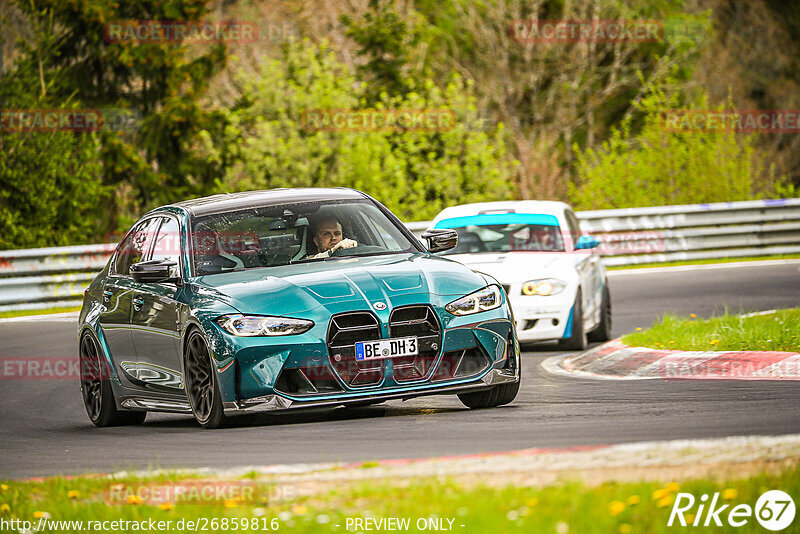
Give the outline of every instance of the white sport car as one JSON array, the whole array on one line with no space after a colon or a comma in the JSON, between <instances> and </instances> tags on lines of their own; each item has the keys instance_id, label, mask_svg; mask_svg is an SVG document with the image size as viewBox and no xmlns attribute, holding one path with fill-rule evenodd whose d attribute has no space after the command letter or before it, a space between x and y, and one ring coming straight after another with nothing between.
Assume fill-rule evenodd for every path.
<instances>
[{"instance_id":1,"label":"white sport car","mask_svg":"<svg viewBox=\"0 0 800 534\"><path fill-rule=\"evenodd\" d=\"M573 211L566 203L547 201L509 201L471 204L451 207L440 212L432 223L432 229L455 229L458 234L458 245L442 254L477 271L493 276L505 289L512 307L520 343L557 339L564 350L584 350L588 341L605 341L611 338L611 302L605 267L595 249L600 243L593 237L581 235L579 222Z\"/></svg>"}]
</instances>

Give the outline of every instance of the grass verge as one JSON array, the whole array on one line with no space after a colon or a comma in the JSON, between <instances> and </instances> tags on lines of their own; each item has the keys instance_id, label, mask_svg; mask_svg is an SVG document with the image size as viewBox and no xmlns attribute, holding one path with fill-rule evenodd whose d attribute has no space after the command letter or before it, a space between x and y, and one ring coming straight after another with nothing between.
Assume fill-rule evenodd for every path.
<instances>
[{"instance_id":1,"label":"grass verge","mask_svg":"<svg viewBox=\"0 0 800 534\"><path fill-rule=\"evenodd\" d=\"M726 480L698 479L666 484L653 482L627 483L608 482L590 487L578 482L565 482L540 488L513 486L500 487L466 486L434 477L410 479L403 487L377 481L348 486L303 498L271 500L274 488L257 485L257 494L265 496L245 502L235 499L207 501L202 504L190 504L168 499L161 503L145 503L133 497L144 484L162 486L186 480L176 475L163 475L155 479L53 478L42 481L9 481L0 485L0 520L20 519L35 524L43 518L53 521L83 521L84 530L88 521L170 521L168 531L187 531L187 521L206 521L208 531L232 531L277 530L293 533L354 532L353 521L361 517L409 519L409 532L421 531L417 523L438 524L441 530L475 533L493 532L620 533L638 532L659 533L675 530L666 525L678 491L695 495L720 493L721 504L754 506L759 496L767 490L780 489L795 497L800 495L800 464L794 461L780 469L750 477ZM725 532L754 532L763 531L753 516L743 528L720 529ZM127 498L109 501L110 491L115 488ZM78 531L77 525L60 525L59 533ZM696 512L695 506L686 515ZM181 519L185 528L178 526Z\"/></svg>"},{"instance_id":2,"label":"grass verge","mask_svg":"<svg viewBox=\"0 0 800 534\"><path fill-rule=\"evenodd\" d=\"M606 268L609 270L625 270L664 267L680 266L685 265L705 265L725 263L733 263L737 262L754 261L780 260L787 259L796 259L800 258L800 254L787 254L785 255L755 256L712 259L689 260L670 262L662 262L636 265L618 266L610 266Z\"/></svg>"},{"instance_id":3,"label":"grass verge","mask_svg":"<svg viewBox=\"0 0 800 534\"><path fill-rule=\"evenodd\" d=\"M777 351L800 352L800 308L790 310L780 310L775 313L746 317L728 314L708 319L697 319L693 317L680 317L673 315L665 315L648 330L628 334L621 339L626 345L662 349L710 351Z\"/></svg>"},{"instance_id":4,"label":"grass verge","mask_svg":"<svg viewBox=\"0 0 800 534\"><path fill-rule=\"evenodd\" d=\"M17 310L0 312L0 318L9 318L25 316L40 315L62 313L80 311L81 307L79 306L73 306L69 307L58 307L45 309L27 310Z\"/></svg>"}]
</instances>

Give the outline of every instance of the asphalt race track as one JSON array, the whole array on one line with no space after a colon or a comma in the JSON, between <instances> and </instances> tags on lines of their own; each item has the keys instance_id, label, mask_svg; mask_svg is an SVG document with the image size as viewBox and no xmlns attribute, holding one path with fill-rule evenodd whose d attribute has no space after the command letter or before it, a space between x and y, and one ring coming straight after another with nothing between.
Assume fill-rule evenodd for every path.
<instances>
[{"instance_id":1,"label":"asphalt race track","mask_svg":"<svg viewBox=\"0 0 800 534\"><path fill-rule=\"evenodd\" d=\"M556 353L550 345L523 354L523 384L516 401L508 407L475 411L466 410L455 396L425 398L365 408L247 417L238 428L203 431L190 416L149 414L146 424L136 427L97 429L88 421L75 380L0 380L0 478L7 478L153 467L216 467L405 458L474 453L538 447L564 447L649 440L800 433L800 383L769 381L597 381L551 375L542 369L539 362ZM611 278L615 336L649 325L664 311L707 316L725 309L750 311L797 306L800 302L800 262L776 265L659 271L651 273L615 273ZM44 321L0 322L0 357L77 355L74 323Z\"/></svg>"}]
</instances>

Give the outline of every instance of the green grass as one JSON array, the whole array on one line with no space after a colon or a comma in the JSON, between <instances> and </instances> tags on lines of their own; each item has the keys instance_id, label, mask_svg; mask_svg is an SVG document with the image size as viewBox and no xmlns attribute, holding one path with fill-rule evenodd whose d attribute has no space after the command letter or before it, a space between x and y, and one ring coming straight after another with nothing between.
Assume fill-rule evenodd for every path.
<instances>
[{"instance_id":1,"label":"green grass","mask_svg":"<svg viewBox=\"0 0 800 534\"><path fill-rule=\"evenodd\" d=\"M748 261L761 261L787 259L795 259L800 258L800 254L787 254L785 255L755 256L713 259L688 260L671 262L663 262L637 265L621 266L610 266L606 268L609 270L621 270L636 269L690 265L705 265L725 263L730 263Z\"/></svg>"},{"instance_id":2,"label":"green grass","mask_svg":"<svg viewBox=\"0 0 800 534\"><path fill-rule=\"evenodd\" d=\"M661 349L691 350L746 351L779 351L800 352L800 309L778 311L773 314L745 317L728 314L708 319L699 319L669 315L664 316L648 330L632 333L623 337L623 342L628 345Z\"/></svg>"},{"instance_id":3,"label":"green grass","mask_svg":"<svg viewBox=\"0 0 800 534\"><path fill-rule=\"evenodd\" d=\"M79 306L75 306L73 307L58 307L45 309L27 310L17 310L0 312L0 318L8 318L26 316L61 313L78 311L82 308Z\"/></svg>"},{"instance_id":4,"label":"green grass","mask_svg":"<svg viewBox=\"0 0 800 534\"><path fill-rule=\"evenodd\" d=\"M307 497L275 502L209 502L202 505L177 503L164 509L155 504L134 504L107 502L107 490L113 484L131 485L143 479L74 478L55 478L34 482L9 481L0 486L0 519L18 518L35 522L45 513L53 520L158 520L168 521L225 518L231 521L257 517L269 524L272 518L277 518L282 532L323 534L329 532L346 533L347 518L388 517L411 518L410 532L417 532L415 525L419 518L435 517L453 520L451 531L469 533L541 532L600 533L646 532L651 533L674 532L677 527L668 528L666 524L676 492L688 492L697 496L719 492L725 503L754 505L760 494L769 489L780 489L794 496L800 495L800 467L796 464L781 471L736 480L718 481L700 479L666 485L652 482L630 483L605 483L591 487L575 482L565 482L543 488L466 486L434 477L413 479L403 486L377 481L350 487L342 485L333 490ZM714 532L761 532L753 517L743 528L715 528ZM265 495L275 495L274 488L263 486L258 489ZM182 479L174 475L159 478L160 482ZM73 532L67 528L58 532Z\"/></svg>"}]
</instances>

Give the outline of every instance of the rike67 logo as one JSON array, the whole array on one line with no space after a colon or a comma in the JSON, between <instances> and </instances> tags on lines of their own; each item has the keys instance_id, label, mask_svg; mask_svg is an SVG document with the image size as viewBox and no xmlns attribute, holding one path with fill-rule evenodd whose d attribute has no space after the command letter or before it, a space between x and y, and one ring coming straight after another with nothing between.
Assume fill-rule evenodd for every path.
<instances>
[{"instance_id":1,"label":"rike67 logo","mask_svg":"<svg viewBox=\"0 0 800 534\"><path fill-rule=\"evenodd\" d=\"M786 493L779 490L771 490L762 494L758 499L754 508L747 504L740 504L733 506L729 504L720 505L719 492L713 494L710 499L708 494L701 495L698 501L691 493L678 493L670 514L667 526L675 525L701 527L717 526L721 527L726 523L731 526L738 527L744 526L754 518L765 529L773 531L781 531L791 525L795 517L796 510L794 500Z\"/></svg>"}]
</instances>

